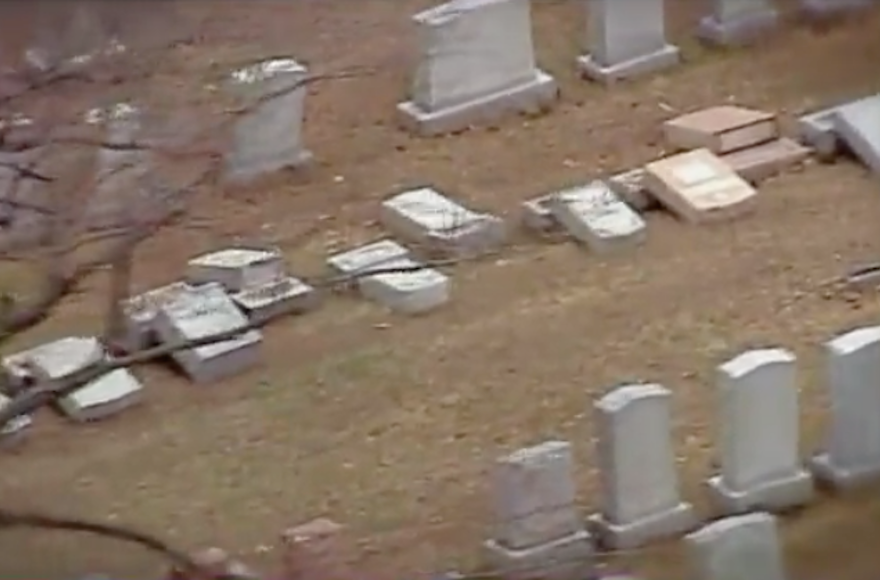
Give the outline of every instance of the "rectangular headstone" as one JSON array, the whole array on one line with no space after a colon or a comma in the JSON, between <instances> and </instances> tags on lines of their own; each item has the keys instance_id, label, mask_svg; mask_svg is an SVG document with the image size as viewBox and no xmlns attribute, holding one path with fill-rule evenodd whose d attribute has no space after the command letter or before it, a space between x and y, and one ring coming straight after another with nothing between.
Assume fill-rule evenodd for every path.
<instances>
[{"instance_id":1,"label":"rectangular headstone","mask_svg":"<svg viewBox=\"0 0 880 580\"><path fill-rule=\"evenodd\" d=\"M725 105L695 111L663 122L663 131L666 142L677 149L690 150L705 148L718 155L746 148L776 139L779 132L775 114L771 113L734 106Z\"/></svg>"},{"instance_id":2,"label":"rectangular headstone","mask_svg":"<svg viewBox=\"0 0 880 580\"><path fill-rule=\"evenodd\" d=\"M217 282L230 292L238 292L246 289L263 286L279 280L285 277L283 256L279 250L271 248L246 247L242 246L225 249L198 256L188 261L186 281L193 285Z\"/></svg>"},{"instance_id":3,"label":"rectangular headstone","mask_svg":"<svg viewBox=\"0 0 880 580\"><path fill-rule=\"evenodd\" d=\"M105 360L107 356L105 348L96 337L77 337L63 338L40 346L28 352L27 361L34 374L34 379L44 385L53 385L79 371L97 364Z\"/></svg>"},{"instance_id":4,"label":"rectangular headstone","mask_svg":"<svg viewBox=\"0 0 880 580\"><path fill-rule=\"evenodd\" d=\"M435 309L450 301L451 281L449 277L437 270L423 266L414 260L407 258L402 258L394 261L383 263L382 267L390 270L397 268L413 271L388 272L358 278L358 286L364 296L392 310L406 314L421 314Z\"/></svg>"},{"instance_id":5,"label":"rectangular headstone","mask_svg":"<svg viewBox=\"0 0 880 580\"><path fill-rule=\"evenodd\" d=\"M788 138L781 138L775 140L721 155L720 159L726 163L741 177L752 184L756 184L806 160L810 154L810 149Z\"/></svg>"},{"instance_id":6,"label":"rectangular headstone","mask_svg":"<svg viewBox=\"0 0 880 580\"><path fill-rule=\"evenodd\" d=\"M832 117L835 131L848 147L862 162L876 174L880 175L880 98L862 100L862 101L837 108Z\"/></svg>"},{"instance_id":7,"label":"rectangular headstone","mask_svg":"<svg viewBox=\"0 0 880 580\"><path fill-rule=\"evenodd\" d=\"M679 49L666 41L664 0L589 0L588 5L588 54L579 58L578 64L583 75L593 80L608 83L676 66L680 61Z\"/></svg>"},{"instance_id":8,"label":"rectangular headstone","mask_svg":"<svg viewBox=\"0 0 880 580\"><path fill-rule=\"evenodd\" d=\"M395 241L388 239L384 239L350 250L334 255L327 259L328 266L339 273L345 275L355 276L364 272L378 268L387 263L410 257L410 250Z\"/></svg>"},{"instance_id":9,"label":"rectangular headstone","mask_svg":"<svg viewBox=\"0 0 880 580\"><path fill-rule=\"evenodd\" d=\"M162 305L176 300L179 295L189 292L193 287L183 282L174 282L174 283L154 289L130 298L124 302L122 307L126 325L126 335L123 346L128 352L134 352L155 345L157 338L155 334L154 323L157 312Z\"/></svg>"},{"instance_id":10,"label":"rectangular headstone","mask_svg":"<svg viewBox=\"0 0 880 580\"><path fill-rule=\"evenodd\" d=\"M649 163L645 168L645 185L651 193L662 205L690 223L698 223L734 219L752 212L756 206L757 196L755 189L739 176L726 164L707 149L698 149Z\"/></svg>"},{"instance_id":11,"label":"rectangular headstone","mask_svg":"<svg viewBox=\"0 0 880 580\"><path fill-rule=\"evenodd\" d=\"M776 520L772 515L760 512L726 518L707 525L686 537L687 557L693 580L787 580Z\"/></svg>"},{"instance_id":12,"label":"rectangular headstone","mask_svg":"<svg viewBox=\"0 0 880 580\"><path fill-rule=\"evenodd\" d=\"M260 286L250 287L232 295L232 299L247 315L252 322L274 319L287 314L305 312L313 309L318 306L319 297L315 288L294 277L285 277Z\"/></svg>"},{"instance_id":13,"label":"rectangular headstone","mask_svg":"<svg viewBox=\"0 0 880 580\"><path fill-rule=\"evenodd\" d=\"M590 247L593 251L601 253L640 244L645 240L646 224L638 214L613 193L605 183L597 181L585 186L562 191L555 194L550 203L552 213L574 238Z\"/></svg>"},{"instance_id":14,"label":"rectangular headstone","mask_svg":"<svg viewBox=\"0 0 880 580\"><path fill-rule=\"evenodd\" d=\"M550 105L556 98L558 89L554 80L536 67L532 37L530 0L453 0L413 16L419 35L421 55L412 88L411 100L398 105L398 111L404 125L423 134L435 134L456 131L477 123L498 118L508 113L540 110Z\"/></svg>"},{"instance_id":15,"label":"rectangular headstone","mask_svg":"<svg viewBox=\"0 0 880 580\"><path fill-rule=\"evenodd\" d=\"M714 45L728 46L748 43L762 36L777 27L779 20L778 11L774 8L772 0L712 0L712 13L701 20L697 33L701 40Z\"/></svg>"},{"instance_id":16,"label":"rectangular headstone","mask_svg":"<svg viewBox=\"0 0 880 580\"><path fill-rule=\"evenodd\" d=\"M445 254L471 256L495 250L503 244L506 238L506 229L502 220L496 216L471 210L445 196L433 188L420 188L404 192L382 202L379 219L387 229L398 237L424 245L427 250Z\"/></svg>"},{"instance_id":17,"label":"rectangular headstone","mask_svg":"<svg viewBox=\"0 0 880 580\"><path fill-rule=\"evenodd\" d=\"M262 334L256 329L244 330L248 324L248 320L218 283L210 283L193 288L191 292L181 295L175 300L160 307L156 319L156 330L163 343L176 344L199 339L204 339L222 333L243 329L236 337L190 348L176 350L171 356L182 368L192 380L198 383L214 382L249 369L259 363Z\"/></svg>"},{"instance_id":18,"label":"rectangular headstone","mask_svg":"<svg viewBox=\"0 0 880 580\"><path fill-rule=\"evenodd\" d=\"M311 152L306 149L303 143L302 131L306 90L307 69L292 59L282 58L264 61L233 72L229 80L229 88L246 112L236 121L232 149L227 156L227 179L237 183L246 182L260 175L286 168L295 168L307 164L312 158Z\"/></svg>"},{"instance_id":19,"label":"rectangular headstone","mask_svg":"<svg viewBox=\"0 0 880 580\"><path fill-rule=\"evenodd\" d=\"M595 403L595 415L598 432L596 448L599 463L602 492L602 510L589 519L604 545L614 549L628 549L642 545L653 539L672 536L691 529L697 523L692 506L681 499L671 432L671 392L658 384L632 384L618 387Z\"/></svg>"},{"instance_id":20,"label":"rectangular headstone","mask_svg":"<svg viewBox=\"0 0 880 580\"><path fill-rule=\"evenodd\" d=\"M70 419L80 422L100 420L119 413L141 402L143 397L143 387L136 377L126 369L117 369L87 384L59 400L58 404L62 412Z\"/></svg>"},{"instance_id":21,"label":"rectangular headstone","mask_svg":"<svg viewBox=\"0 0 880 580\"><path fill-rule=\"evenodd\" d=\"M734 514L759 509L775 512L809 503L814 494L812 479L801 463L799 453L799 415L796 379L796 357L784 349L760 349L745 352L720 366L718 385L720 409L720 448L721 474L709 479L710 498L722 514Z\"/></svg>"},{"instance_id":22,"label":"rectangular headstone","mask_svg":"<svg viewBox=\"0 0 880 580\"><path fill-rule=\"evenodd\" d=\"M877 384L880 373L880 327L865 327L837 336L826 344L828 372L828 386L831 398L831 418L824 452L813 457L811 464L815 478L832 487L844 489L860 486L880 479L880 389Z\"/></svg>"}]
</instances>

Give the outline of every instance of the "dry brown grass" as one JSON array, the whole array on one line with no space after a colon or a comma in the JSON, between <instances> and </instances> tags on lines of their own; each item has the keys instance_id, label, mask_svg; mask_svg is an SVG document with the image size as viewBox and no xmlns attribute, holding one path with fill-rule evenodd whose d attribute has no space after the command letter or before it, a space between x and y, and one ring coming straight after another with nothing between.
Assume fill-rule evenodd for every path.
<instances>
[{"instance_id":1,"label":"dry brown grass","mask_svg":"<svg viewBox=\"0 0 880 580\"><path fill-rule=\"evenodd\" d=\"M876 298L852 302L827 294L824 282L855 262L877 258L878 182L855 164L843 163L786 175L763 186L758 215L738 223L708 228L688 227L660 214L649 217L649 244L629 255L601 259L571 245L546 245L519 239L502 260L455 268L455 303L441 313L413 320L390 316L371 305L339 298L314 315L278 324L267 332L265 367L213 387L195 387L158 368L145 374L150 391L147 407L105 424L73 429L41 414L39 428L22 454L3 457L2 501L127 522L163 534L185 546L220 544L250 556L284 526L324 513L351 525L362 542L365 566L388 571L428 571L473 562L488 531L484 485L491 460L501 453L551 436L571 438L578 450L580 490L585 511L596 506L595 474L591 469L589 403L611 385L631 377L662 381L675 391L677 435L686 495L702 506L700 482L709 472L713 415L710 396L714 365L749 345L780 344L802 356L804 452L818 445L825 416L818 345L840 329L877 320ZM536 2L535 19L541 62L563 85L563 101L552 114L444 139L419 140L396 131L391 120L392 107L406 88L406 16L427 2L369 0L324 2L211 3L200 44L169 55L168 90L182 90L212 67L261 53L290 52L312 63L381 65L376 76L317 86L309 98L308 140L319 161L306 178L278 177L242 195L214 200L212 231L170 231L141 251L137 279L144 287L177 277L187 256L237 235L261 232L285 246L294 271L313 269L327 251L380 235L373 225L377 200L407 183L429 182L476 206L511 215L522 199L596 174L646 161L659 153L658 123L667 116L660 103L682 111L729 100L788 113L880 89L879 15L819 35L799 27L781 32L768 46L723 54L703 51L687 39L702 3L672 1L674 37L686 48L687 64L665 75L604 91L574 78L579 26L576 2ZM870 495L824 500L785 524L786 546L799 577L873 578L880 557L867 542L880 528L880 500ZM51 577L92 569L134 575L154 569L155 563L136 551L81 540L25 535L5 538L3 569L11 575ZM98 281L89 293L73 298L57 319L22 342L93 329L102 311ZM675 545L610 558L612 568L641 570L658 580L680 577L680 558Z\"/></svg>"}]
</instances>

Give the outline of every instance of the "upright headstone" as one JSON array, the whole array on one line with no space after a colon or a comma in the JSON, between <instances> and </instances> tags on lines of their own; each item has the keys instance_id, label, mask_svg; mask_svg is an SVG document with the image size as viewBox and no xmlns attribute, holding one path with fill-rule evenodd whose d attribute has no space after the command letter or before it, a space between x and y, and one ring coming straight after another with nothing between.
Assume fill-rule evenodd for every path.
<instances>
[{"instance_id":1,"label":"upright headstone","mask_svg":"<svg viewBox=\"0 0 880 580\"><path fill-rule=\"evenodd\" d=\"M486 542L489 558L506 578L549 578L555 580L578 580L590 576L593 550L590 534L585 530L577 509L571 444L561 441L548 441L536 446L522 449L497 461L494 476L495 512L497 523L494 538Z\"/></svg>"},{"instance_id":2,"label":"upright headstone","mask_svg":"<svg viewBox=\"0 0 880 580\"><path fill-rule=\"evenodd\" d=\"M687 556L693 580L787 580L778 533L776 521L772 514L758 513L729 517L712 523L685 537Z\"/></svg>"},{"instance_id":3,"label":"upright headstone","mask_svg":"<svg viewBox=\"0 0 880 580\"><path fill-rule=\"evenodd\" d=\"M801 464L799 456L799 417L796 381L796 358L791 352L781 349L760 349L746 352L721 365L718 370L718 391L720 407L720 448L721 474L708 480L711 498L719 511L726 515L751 511L757 508L774 511L805 504L812 499L814 490L811 477Z\"/></svg>"},{"instance_id":4,"label":"upright headstone","mask_svg":"<svg viewBox=\"0 0 880 580\"><path fill-rule=\"evenodd\" d=\"M825 451L812 459L811 466L818 480L835 488L851 488L880 479L880 326L861 328L836 337L826 344L828 372L828 384L831 400L831 416Z\"/></svg>"},{"instance_id":5,"label":"upright headstone","mask_svg":"<svg viewBox=\"0 0 880 580\"><path fill-rule=\"evenodd\" d=\"M307 69L292 59L275 59L262 62L236 71L231 75L230 88L243 110L235 125L232 148L227 157L227 177L230 182L240 183L248 181L260 175L286 168L299 167L311 161L312 155L303 145L302 132L306 87L304 83L308 76Z\"/></svg>"},{"instance_id":6,"label":"upright headstone","mask_svg":"<svg viewBox=\"0 0 880 580\"><path fill-rule=\"evenodd\" d=\"M692 506L681 499L674 452L671 437L671 392L659 384L633 384L619 387L596 402L597 450L602 488L602 511L589 519L602 543L613 549L626 549L639 546L653 539L675 535L691 529L697 522Z\"/></svg>"},{"instance_id":7,"label":"upright headstone","mask_svg":"<svg viewBox=\"0 0 880 580\"><path fill-rule=\"evenodd\" d=\"M855 11L863 10L870 7L875 4L875 0L800 0L801 11L807 18L820 20L842 16Z\"/></svg>"},{"instance_id":8,"label":"upright headstone","mask_svg":"<svg viewBox=\"0 0 880 580\"><path fill-rule=\"evenodd\" d=\"M419 32L420 60L411 91L410 100L398 105L398 113L403 126L424 135L430 135L453 132L515 112L536 112L548 107L557 97L558 89L554 79L536 67L531 27L530 0L453 0L413 16L413 20Z\"/></svg>"},{"instance_id":9,"label":"upright headstone","mask_svg":"<svg viewBox=\"0 0 880 580\"><path fill-rule=\"evenodd\" d=\"M698 36L707 43L722 46L742 44L749 42L766 33L777 26L779 19L779 15L773 4L773 0L712 0L712 13L701 20L698 30Z\"/></svg>"},{"instance_id":10,"label":"upright headstone","mask_svg":"<svg viewBox=\"0 0 880 580\"><path fill-rule=\"evenodd\" d=\"M589 0L588 5L588 54L577 59L583 76L606 84L675 66L680 62L680 50L666 41L664 0Z\"/></svg>"}]
</instances>

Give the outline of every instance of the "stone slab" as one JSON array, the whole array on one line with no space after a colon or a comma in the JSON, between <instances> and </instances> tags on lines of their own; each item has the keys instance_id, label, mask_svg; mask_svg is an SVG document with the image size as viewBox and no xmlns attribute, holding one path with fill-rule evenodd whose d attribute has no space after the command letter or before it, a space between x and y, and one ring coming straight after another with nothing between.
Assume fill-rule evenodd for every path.
<instances>
[{"instance_id":1,"label":"stone slab","mask_svg":"<svg viewBox=\"0 0 880 580\"><path fill-rule=\"evenodd\" d=\"M661 71L674 67L681 62L680 48L669 44L655 51L624 62L608 65L601 64L590 54L577 58L577 64L582 75L586 78L606 85L610 85L623 80Z\"/></svg>"},{"instance_id":2,"label":"stone slab","mask_svg":"<svg viewBox=\"0 0 880 580\"><path fill-rule=\"evenodd\" d=\"M757 192L731 168L708 149L698 149L649 163L645 168L645 186L662 205L686 221L692 223L704 223L734 219L752 212L757 204Z\"/></svg>"},{"instance_id":3,"label":"stone slab","mask_svg":"<svg viewBox=\"0 0 880 580\"><path fill-rule=\"evenodd\" d=\"M801 143L813 149L820 160L825 161L830 161L837 157L841 150L841 143L834 129L833 116L834 108L823 110L802 116L797 121L797 137Z\"/></svg>"},{"instance_id":4,"label":"stone slab","mask_svg":"<svg viewBox=\"0 0 880 580\"><path fill-rule=\"evenodd\" d=\"M150 290L125 301L122 308L126 326L123 344L119 345L128 352L135 352L155 345L157 341L154 326L154 321L159 308L164 304L173 301L181 294L191 291L193 287L184 282L174 282L174 283Z\"/></svg>"},{"instance_id":5,"label":"stone slab","mask_svg":"<svg viewBox=\"0 0 880 580\"><path fill-rule=\"evenodd\" d=\"M524 201L521 205L522 209L522 224L529 230L544 235L550 235L564 232L564 228L554 217L550 208L550 204L553 194L548 194Z\"/></svg>"},{"instance_id":6,"label":"stone slab","mask_svg":"<svg viewBox=\"0 0 880 580\"><path fill-rule=\"evenodd\" d=\"M333 255L327 259L328 266L333 270L343 275L354 276L380 267L386 263L410 257L411 253L409 249L393 240L383 239L349 250Z\"/></svg>"},{"instance_id":7,"label":"stone slab","mask_svg":"<svg viewBox=\"0 0 880 580\"><path fill-rule=\"evenodd\" d=\"M603 253L644 243L646 233L646 225L643 219L617 196L604 182L596 181L585 186L566 190L554 194L550 202L551 211L558 222L562 224L572 237L585 244L595 252Z\"/></svg>"},{"instance_id":8,"label":"stone slab","mask_svg":"<svg viewBox=\"0 0 880 580\"><path fill-rule=\"evenodd\" d=\"M775 114L741 107L724 105L701 110L686 114L664 122L662 127L666 142L673 147L682 150L691 150L704 148L716 154L722 154L752 146L778 138L778 128Z\"/></svg>"},{"instance_id":9,"label":"stone slab","mask_svg":"<svg viewBox=\"0 0 880 580\"><path fill-rule=\"evenodd\" d=\"M79 422L94 421L103 419L117 414L142 402L143 398L143 387L136 377L126 369L117 369L89 383L58 401L58 407L69 419Z\"/></svg>"},{"instance_id":10,"label":"stone slab","mask_svg":"<svg viewBox=\"0 0 880 580\"><path fill-rule=\"evenodd\" d=\"M503 220L490 214L474 211L447 197L433 188L426 187L406 191L384 201L380 209L380 220L389 231L402 239L421 244L428 252L458 256L474 256L498 249L506 241L507 233Z\"/></svg>"},{"instance_id":11,"label":"stone slab","mask_svg":"<svg viewBox=\"0 0 880 580\"><path fill-rule=\"evenodd\" d=\"M776 518L770 514L757 512L744 515L733 516L712 522L684 539L691 577L700 580L737 580L742 579L787 580Z\"/></svg>"},{"instance_id":12,"label":"stone slab","mask_svg":"<svg viewBox=\"0 0 880 580\"><path fill-rule=\"evenodd\" d=\"M625 202L639 213L661 208L657 199L653 197L644 185L644 168L635 168L614 175L608 178L607 182L609 187Z\"/></svg>"},{"instance_id":13,"label":"stone slab","mask_svg":"<svg viewBox=\"0 0 880 580\"><path fill-rule=\"evenodd\" d=\"M696 527L698 520L696 513L692 505L682 501L677 506L661 513L657 513L633 522L619 524L611 522L601 514L594 514L590 516L589 521L590 528L596 536L600 538L602 546L617 550L623 550L637 548L657 539L670 538L691 531Z\"/></svg>"},{"instance_id":14,"label":"stone slab","mask_svg":"<svg viewBox=\"0 0 880 580\"><path fill-rule=\"evenodd\" d=\"M318 306L320 298L315 288L294 277L285 277L261 286L251 287L232 295L233 300L247 315L252 322L263 322L293 313L301 313L312 310Z\"/></svg>"},{"instance_id":15,"label":"stone slab","mask_svg":"<svg viewBox=\"0 0 880 580\"><path fill-rule=\"evenodd\" d=\"M390 272L366 276L358 279L359 290L364 296L394 311L411 315L429 312L449 302L451 295L451 281L449 277L435 269L424 267L417 261L407 258L402 258L394 261L383 263L382 268L390 269L399 268L403 270L414 269L410 271Z\"/></svg>"},{"instance_id":16,"label":"stone slab","mask_svg":"<svg viewBox=\"0 0 880 580\"><path fill-rule=\"evenodd\" d=\"M487 541L484 545L489 566L504 578L511 580L582 580L593 576L595 564L594 560L595 548L590 534L585 531L580 531L552 542L525 549L511 549L503 546L494 540Z\"/></svg>"},{"instance_id":17,"label":"stone slab","mask_svg":"<svg viewBox=\"0 0 880 580\"><path fill-rule=\"evenodd\" d=\"M710 500L720 513L728 515L739 514L755 511L763 511L774 512L782 511L810 503L815 498L815 489L812 477L806 470L797 472L793 475L766 482L743 491L732 490L726 486L721 476L712 477L707 482Z\"/></svg>"},{"instance_id":18,"label":"stone slab","mask_svg":"<svg viewBox=\"0 0 880 580\"><path fill-rule=\"evenodd\" d=\"M714 14L703 18L698 26L697 35L702 41L708 44L718 46L734 46L747 44L767 35L779 26L779 12L772 8L767 0L756 3L757 9L753 10L744 10L739 14L734 14L729 17L721 18ZM722 0L728 4L735 5L745 0Z\"/></svg>"},{"instance_id":19,"label":"stone slab","mask_svg":"<svg viewBox=\"0 0 880 580\"><path fill-rule=\"evenodd\" d=\"M782 138L721 155L720 159L729 165L740 177L753 184L757 184L782 172L806 160L811 153L810 149L789 138Z\"/></svg>"},{"instance_id":20,"label":"stone slab","mask_svg":"<svg viewBox=\"0 0 880 580\"><path fill-rule=\"evenodd\" d=\"M26 414L17 417L8 422L0 431L0 445L3 449L14 447L23 442L27 432L33 423L32 417ZM0 409L9 404L11 400L8 396L0 393Z\"/></svg>"},{"instance_id":21,"label":"stone slab","mask_svg":"<svg viewBox=\"0 0 880 580\"><path fill-rule=\"evenodd\" d=\"M68 377L76 372L97 364L105 360L107 353L100 341L94 337L81 337L77 336L63 338L42 345L29 351L27 359L36 381L43 384L50 384Z\"/></svg>"},{"instance_id":22,"label":"stone slab","mask_svg":"<svg viewBox=\"0 0 880 580\"><path fill-rule=\"evenodd\" d=\"M876 174L880 174L880 98L864 100L837 108L832 117L835 133L846 143L848 147L861 161L865 165Z\"/></svg>"},{"instance_id":23,"label":"stone slab","mask_svg":"<svg viewBox=\"0 0 880 580\"><path fill-rule=\"evenodd\" d=\"M188 261L186 279L189 284L196 285L214 282L221 284L229 292L238 292L247 288L262 286L285 277L283 256L278 249L269 247L252 247L240 246L204 254Z\"/></svg>"}]
</instances>

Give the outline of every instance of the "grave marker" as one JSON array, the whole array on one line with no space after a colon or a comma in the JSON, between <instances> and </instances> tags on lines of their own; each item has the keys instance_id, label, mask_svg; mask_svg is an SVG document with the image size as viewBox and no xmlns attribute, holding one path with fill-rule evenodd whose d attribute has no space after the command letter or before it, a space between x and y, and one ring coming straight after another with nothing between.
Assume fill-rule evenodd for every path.
<instances>
[{"instance_id":1,"label":"grave marker","mask_svg":"<svg viewBox=\"0 0 880 580\"><path fill-rule=\"evenodd\" d=\"M117 369L94 380L59 400L58 404L60 409L69 419L79 422L94 421L103 419L119 413L141 402L143 398L143 385L126 369Z\"/></svg>"},{"instance_id":2,"label":"grave marker","mask_svg":"<svg viewBox=\"0 0 880 580\"><path fill-rule=\"evenodd\" d=\"M320 299L315 288L294 277L285 277L264 285L248 288L232 295L232 299L247 315L252 322L261 322L292 313L302 313L316 308Z\"/></svg>"},{"instance_id":3,"label":"grave marker","mask_svg":"<svg viewBox=\"0 0 880 580\"><path fill-rule=\"evenodd\" d=\"M373 269L379 268L386 263L410 257L410 250L390 239L384 239L350 250L331 256L327 261L329 266L340 274L354 276Z\"/></svg>"},{"instance_id":4,"label":"grave marker","mask_svg":"<svg viewBox=\"0 0 880 580\"><path fill-rule=\"evenodd\" d=\"M776 139L779 131L775 114L741 107L724 105L696 111L669 120L663 123L664 136L667 143L678 149L689 150L705 148L718 155L746 148Z\"/></svg>"},{"instance_id":5,"label":"grave marker","mask_svg":"<svg viewBox=\"0 0 880 580\"><path fill-rule=\"evenodd\" d=\"M236 292L273 283L285 277L283 256L278 248L240 246L200 255L188 261L186 280L193 285L217 282L230 292Z\"/></svg>"},{"instance_id":6,"label":"grave marker","mask_svg":"<svg viewBox=\"0 0 880 580\"><path fill-rule=\"evenodd\" d=\"M834 129L837 134L864 164L876 174L880 175L880 96L872 99L864 99L858 102L838 107L831 116Z\"/></svg>"},{"instance_id":7,"label":"grave marker","mask_svg":"<svg viewBox=\"0 0 880 580\"><path fill-rule=\"evenodd\" d=\"M729 165L740 177L753 184L758 183L773 176L790 167L802 162L808 158L811 152L808 148L788 138L782 138L721 155L720 159Z\"/></svg>"},{"instance_id":8,"label":"grave marker","mask_svg":"<svg viewBox=\"0 0 880 580\"><path fill-rule=\"evenodd\" d=\"M401 258L397 260L382 263L380 268L387 269L399 268L403 269L418 268L412 271L390 272L365 276L358 279L358 285L361 292L365 297L395 311L407 314L421 314L435 309L450 301L451 282L450 278L438 270L422 266L417 262L409 258Z\"/></svg>"},{"instance_id":9,"label":"grave marker","mask_svg":"<svg viewBox=\"0 0 880 580\"><path fill-rule=\"evenodd\" d=\"M728 46L748 43L764 35L771 30L777 27L779 19L778 11L773 7L773 0L712 0L712 13L701 20L697 34L705 42L715 45Z\"/></svg>"},{"instance_id":10,"label":"grave marker","mask_svg":"<svg viewBox=\"0 0 880 580\"><path fill-rule=\"evenodd\" d=\"M586 186L565 190L554 195L550 202L551 211L554 216L575 239L586 244L595 252L602 253L643 243L646 235L646 225L640 216L612 192L604 182L596 181Z\"/></svg>"},{"instance_id":11,"label":"grave marker","mask_svg":"<svg viewBox=\"0 0 880 580\"><path fill-rule=\"evenodd\" d=\"M189 292L193 288L188 284L181 282L174 283L154 289L128 299L123 304L123 315L125 319L126 333L124 342L121 346L129 352L135 352L155 345L157 341L154 325L156 314L162 305L176 300L179 295Z\"/></svg>"},{"instance_id":12,"label":"grave marker","mask_svg":"<svg viewBox=\"0 0 880 580\"><path fill-rule=\"evenodd\" d=\"M694 580L787 580L778 533L776 519L768 513L752 513L747 515L733 516L709 524L685 538L688 559Z\"/></svg>"}]
</instances>

